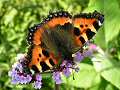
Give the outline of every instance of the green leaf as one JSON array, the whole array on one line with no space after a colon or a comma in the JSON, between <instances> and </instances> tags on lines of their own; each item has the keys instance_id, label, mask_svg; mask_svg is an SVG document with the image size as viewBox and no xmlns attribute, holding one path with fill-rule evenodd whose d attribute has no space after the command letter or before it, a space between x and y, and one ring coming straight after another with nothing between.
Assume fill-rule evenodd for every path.
<instances>
[{"instance_id":1,"label":"green leaf","mask_svg":"<svg viewBox=\"0 0 120 90\"><path fill-rule=\"evenodd\" d=\"M74 74L75 80L73 80L73 76L70 76L72 77L65 79L64 77L63 82L71 86L82 88L88 88L93 86L99 83L100 81L100 75L96 73L93 67L91 66L93 65L85 64L81 63L80 66L80 71L79 72Z\"/></svg>"},{"instance_id":2,"label":"green leaf","mask_svg":"<svg viewBox=\"0 0 120 90\"><path fill-rule=\"evenodd\" d=\"M5 19L4 21L6 22L4 22L6 25L12 21L17 13L18 13L16 9L15 8L11 8L10 6L10 9L5 16L4 20Z\"/></svg>"},{"instance_id":3,"label":"green leaf","mask_svg":"<svg viewBox=\"0 0 120 90\"><path fill-rule=\"evenodd\" d=\"M103 5L104 1L105 0L89 0L89 2L88 7L83 11L86 12L91 12L92 10L92 12L96 10L99 11L103 11L104 9L104 3Z\"/></svg>"},{"instance_id":4,"label":"green leaf","mask_svg":"<svg viewBox=\"0 0 120 90\"><path fill-rule=\"evenodd\" d=\"M108 84L106 88L106 90L119 90L117 89L113 86L114 85Z\"/></svg>"},{"instance_id":5,"label":"green leaf","mask_svg":"<svg viewBox=\"0 0 120 90\"><path fill-rule=\"evenodd\" d=\"M103 61L102 64L103 69L101 73L102 77L104 78L112 84L116 86L116 87L120 89L120 62L113 60L112 60L107 59Z\"/></svg>"},{"instance_id":6,"label":"green leaf","mask_svg":"<svg viewBox=\"0 0 120 90\"><path fill-rule=\"evenodd\" d=\"M105 36L104 27L101 27L97 34L96 35L94 40L96 44L100 46L101 48L106 49L107 47L105 40Z\"/></svg>"},{"instance_id":7,"label":"green leaf","mask_svg":"<svg viewBox=\"0 0 120 90\"><path fill-rule=\"evenodd\" d=\"M105 35L106 41L107 43L113 39L113 38L119 34L120 30L120 22L119 24L120 18L120 9L119 5L118 0L111 0L113 1L109 0L105 0L104 5L105 20L105 24L104 22L105 28Z\"/></svg>"},{"instance_id":8,"label":"green leaf","mask_svg":"<svg viewBox=\"0 0 120 90\"><path fill-rule=\"evenodd\" d=\"M108 59L108 57L106 57L105 53L101 53L103 54L98 54L94 57L92 58L93 64L97 72L99 72L103 78L109 82L113 85L120 89L120 61L117 61L113 59Z\"/></svg>"},{"instance_id":9,"label":"green leaf","mask_svg":"<svg viewBox=\"0 0 120 90\"><path fill-rule=\"evenodd\" d=\"M0 63L0 72L4 70L8 71L9 69L9 65L5 63Z\"/></svg>"}]
</instances>

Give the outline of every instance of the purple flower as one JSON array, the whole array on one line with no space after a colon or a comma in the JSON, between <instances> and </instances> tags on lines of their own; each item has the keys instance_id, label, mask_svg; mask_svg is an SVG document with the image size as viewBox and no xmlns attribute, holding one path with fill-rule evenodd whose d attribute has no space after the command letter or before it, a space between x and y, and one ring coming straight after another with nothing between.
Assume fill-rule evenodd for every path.
<instances>
[{"instance_id":1,"label":"purple flower","mask_svg":"<svg viewBox=\"0 0 120 90\"><path fill-rule=\"evenodd\" d=\"M39 81L35 81L34 84L33 84L35 89L40 89L42 85L43 84Z\"/></svg>"},{"instance_id":2,"label":"purple flower","mask_svg":"<svg viewBox=\"0 0 120 90\"><path fill-rule=\"evenodd\" d=\"M87 57L92 56L93 52L97 50L97 46L94 44L90 44L88 48L88 49L83 52L84 57Z\"/></svg>"},{"instance_id":3,"label":"purple flower","mask_svg":"<svg viewBox=\"0 0 120 90\"><path fill-rule=\"evenodd\" d=\"M11 83L14 84L18 84L18 81L16 79L12 79Z\"/></svg>"},{"instance_id":4,"label":"purple flower","mask_svg":"<svg viewBox=\"0 0 120 90\"><path fill-rule=\"evenodd\" d=\"M93 51L89 49L83 52L84 57L88 57L92 55Z\"/></svg>"},{"instance_id":5,"label":"purple flower","mask_svg":"<svg viewBox=\"0 0 120 90\"><path fill-rule=\"evenodd\" d=\"M76 55L75 56L74 59L78 62L82 61L84 59L84 55L83 57L82 53L78 52L74 54Z\"/></svg>"},{"instance_id":6,"label":"purple flower","mask_svg":"<svg viewBox=\"0 0 120 90\"><path fill-rule=\"evenodd\" d=\"M21 84L26 84L27 82L24 76L22 74L21 76L19 76L18 80L20 81L17 81Z\"/></svg>"},{"instance_id":7,"label":"purple flower","mask_svg":"<svg viewBox=\"0 0 120 90\"><path fill-rule=\"evenodd\" d=\"M66 66L67 62L67 60L63 60L62 64L60 66L62 67Z\"/></svg>"},{"instance_id":8,"label":"purple flower","mask_svg":"<svg viewBox=\"0 0 120 90\"><path fill-rule=\"evenodd\" d=\"M68 68L72 67L72 62L69 61L71 60L64 60L60 66L63 67L70 67Z\"/></svg>"},{"instance_id":9,"label":"purple flower","mask_svg":"<svg viewBox=\"0 0 120 90\"><path fill-rule=\"evenodd\" d=\"M53 78L56 83L57 84L61 84L62 83L61 76L59 71L55 72L53 72Z\"/></svg>"},{"instance_id":10,"label":"purple flower","mask_svg":"<svg viewBox=\"0 0 120 90\"><path fill-rule=\"evenodd\" d=\"M12 79L12 83L15 84L24 84L29 83L32 79L32 78L31 74L27 73L24 73L23 70L24 69L22 64L20 62L16 62L13 66L12 64L12 70L8 72L8 74Z\"/></svg>"},{"instance_id":11,"label":"purple flower","mask_svg":"<svg viewBox=\"0 0 120 90\"><path fill-rule=\"evenodd\" d=\"M59 66L62 66L60 67L64 69L62 70L63 74L67 77L70 76L71 73L70 70L72 67L72 63L70 63L70 60L64 60L62 64Z\"/></svg>"},{"instance_id":12,"label":"purple flower","mask_svg":"<svg viewBox=\"0 0 120 90\"><path fill-rule=\"evenodd\" d=\"M19 78L18 74L15 74L15 76L13 71L11 78L12 76L12 80L11 83L14 84L19 84Z\"/></svg>"},{"instance_id":13,"label":"purple flower","mask_svg":"<svg viewBox=\"0 0 120 90\"><path fill-rule=\"evenodd\" d=\"M13 78L17 75L17 71L14 69L12 69L12 70L8 72L8 76Z\"/></svg>"},{"instance_id":14,"label":"purple flower","mask_svg":"<svg viewBox=\"0 0 120 90\"><path fill-rule=\"evenodd\" d=\"M23 67L21 63L18 62L14 64L16 66L12 66L18 70L20 71L18 72L23 72Z\"/></svg>"},{"instance_id":15,"label":"purple flower","mask_svg":"<svg viewBox=\"0 0 120 90\"><path fill-rule=\"evenodd\" d=\"M63 72L66 77L69 77L71 73L70 70L70 68L66 67L67 68L63 69Z\"/></svg>"},{"instance_id":16,"label":"purple flower","mask_svg":"<svg viewBox=\"0 0 120 90\"><path fill-rule=\"evenodd\" d=\"M36 81L41 81L42 80L42 76L40 74L36 74Z\"/></svg>"},{"instance_id":17,"label":"purple flower","mask_svg":"<svg viewBox=\"0 0 120 90\"><path fill-rule=\"evenodd\" d=\"M32 76L31 75L27 75L26 79L29 83L32 79Z\"/></svg>"},{"instance_id":18,"label":"purple flower","mask_svg":"<svg viewBox=\"0 0 120 90\"><path fill-rule=\"evenodd\" d=\"M16 73L16 76L12 78L12 82L10 83L15 84L19 84L19 77Z\"/></svg>"},{"instance_id":19,"label":"purple flower","mask_svg":"<svg viewBox=\"0 0 120 90\"><path fill-rule=\"evenodd\" d=\"M72 62L70 62L68 61L65 66L69 68L73 67L72 66Z\"/></svg>"},{"instance_id":20,"label":"purple flower","mask_svg":"<svg viewBox=\"0 0 120 90\"><path fill-rule=\"evenodd\" d=\"M93 50L96 50L97 48L98 47L94 44L90 44L89 48Z\"/></svg>"},{"instance_id":21,"label":"purple flower","mask_svg":"<svg viewBox=\"0 0 120 90\"><path fill-rule=\"evenodd\" d=\"M10 74L12 75L8 75L12 77L12 83L15 84L24 84L29 83L32 79L33 78L29 75L24 75L24 73L20 73L16 71L12 71L14 72L11 72L8 74L12 73ZM17 72L17 73L16 74L16 72Z\"/></svg>"},{"instance_id":22,"label":"purple flower","mask_svg":"<svg viewBox=\"0 0 120 90\"><path fill-rule=\"evenodd\" d=\"M40 74L36 74L35 79L35 81L33 85L34 85L35 89L40 89L42 85L41 79L42 81L42 76Z\"/></svg>"},{"instance_id":23,"label":"purple flower","mask_svg":"<svg viewBox=\"0 0 120 90\"><path fill-rule=\"evenodd\" d=\"M19 76L19 83L21 84L25 84L29 83L32 79L33 78L29 75L25 76L21 75L23 76Z\"/></svg>"}]
</instances>

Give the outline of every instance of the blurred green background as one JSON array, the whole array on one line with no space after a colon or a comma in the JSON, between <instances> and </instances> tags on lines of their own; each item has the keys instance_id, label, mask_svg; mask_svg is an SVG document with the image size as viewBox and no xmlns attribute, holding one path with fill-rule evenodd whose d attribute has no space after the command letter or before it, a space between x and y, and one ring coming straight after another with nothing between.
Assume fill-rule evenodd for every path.
<instances>
[{"instance_id":1,"label":"blurred green background","mask_svg":"<svg viewBox=\"0 0 120 90\"><path fill-rule=\"evenodd\" d=\"M73 14L79 13L82 12L92 12L96 10L104 14L105 16L105 20L104 24L97 34L94 40L96 44L102 48L104 52L104 55L100 55L98 54L94 56L96 60L100 60L101 62L99 63L95 62L90 59L87 59L83 61L80 65L80 72L75 74L75 80L72 79L72 75L70 78L63 78L63 83L60 88L62 90L120 90L120 0L0 0L0 90L34 90L34 88L30 85L13 85L10 83L10 79L8 76L8 71L10 70L11 66L15 61L15 58L18 53L25 53L27 50L26 35L27 35L28 27L30 27L41 22L42 19L47 15L48 15L49 11L66 10ZM44 75L43 78L44 83L42 89L40 90L53 90L54 88L54 81L52 80L50 75Z\"/></svg>"}]
</instances>

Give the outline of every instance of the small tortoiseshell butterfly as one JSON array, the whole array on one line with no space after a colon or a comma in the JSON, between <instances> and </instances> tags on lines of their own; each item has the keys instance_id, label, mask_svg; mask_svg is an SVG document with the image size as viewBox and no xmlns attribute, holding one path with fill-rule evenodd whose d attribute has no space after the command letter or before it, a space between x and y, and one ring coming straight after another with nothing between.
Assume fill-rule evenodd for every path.
<instances>
[{"instance_id":1,"label":"small tortoiseshell butterfly","mask_svg":"<svg viewBox=\"0 0 120 90\"><path fill-rule=\"evenodd\" d=\"M50 13L48 16L48 17L39 24L29 29L27 40L30 46L28 51L27 56L29 60L29 67L37 72L44 72L44 71L52 69L53 67L58 65L62 60L73 60L72 54L73 54L80 50L88 40L90 40L96 33L102 24L104 20L104 16L98 12L96 11L95 11L92 13L81 13L77 15L71 16L68 12L64 11L58 11L60 12Z\"/></svg>"}]
</instances>

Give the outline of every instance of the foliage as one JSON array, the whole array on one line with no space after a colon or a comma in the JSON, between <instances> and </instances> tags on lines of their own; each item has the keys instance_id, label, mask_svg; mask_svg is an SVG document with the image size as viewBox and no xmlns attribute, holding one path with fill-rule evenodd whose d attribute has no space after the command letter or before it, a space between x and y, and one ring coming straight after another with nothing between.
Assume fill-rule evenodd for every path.
<instances>
[{"instance_id":1,"label":"foliage","mask_svg":"<svg viewBox=\"0 0 120 90\"><path fill-rule=\"evenodd\" d=\"M82 90L86 89L91 90L116 90L120 89L120 36L120 22L119 24L120 18L119 19L120 13L120 0L28 0L0 0L0 90L33 90L33 88L29 85L23 86L25 85L19 85L15 86L10 83L10 79L8 76L8 71L11 67L15 60L17 53L25 53L27 50L27 46L26 39L27 29L35 24L40 23L40 21L50 12L48 11L66 10L74 14L82 12L91 12L95 10L99 11L105 15L105 20L104 25L101 29L97 34L95 39L95 43L100 46L103 50L105 55L97 54L94 56L93 60L87 59L85 62L85 60L80 64L80 68L81 68L80 72L74 75L75 79L75 80L72 79L72 75L70 78L63 78L64 83L61 85L61 89L64 90ZM52 80L50 75L45 74L43 78L45 82L44 83L42 90L47 90L51 89L52 90L54 87L54 83ZM101 62L97 62L93 61L96 60Z\"/></svg>"}]
</instances>

